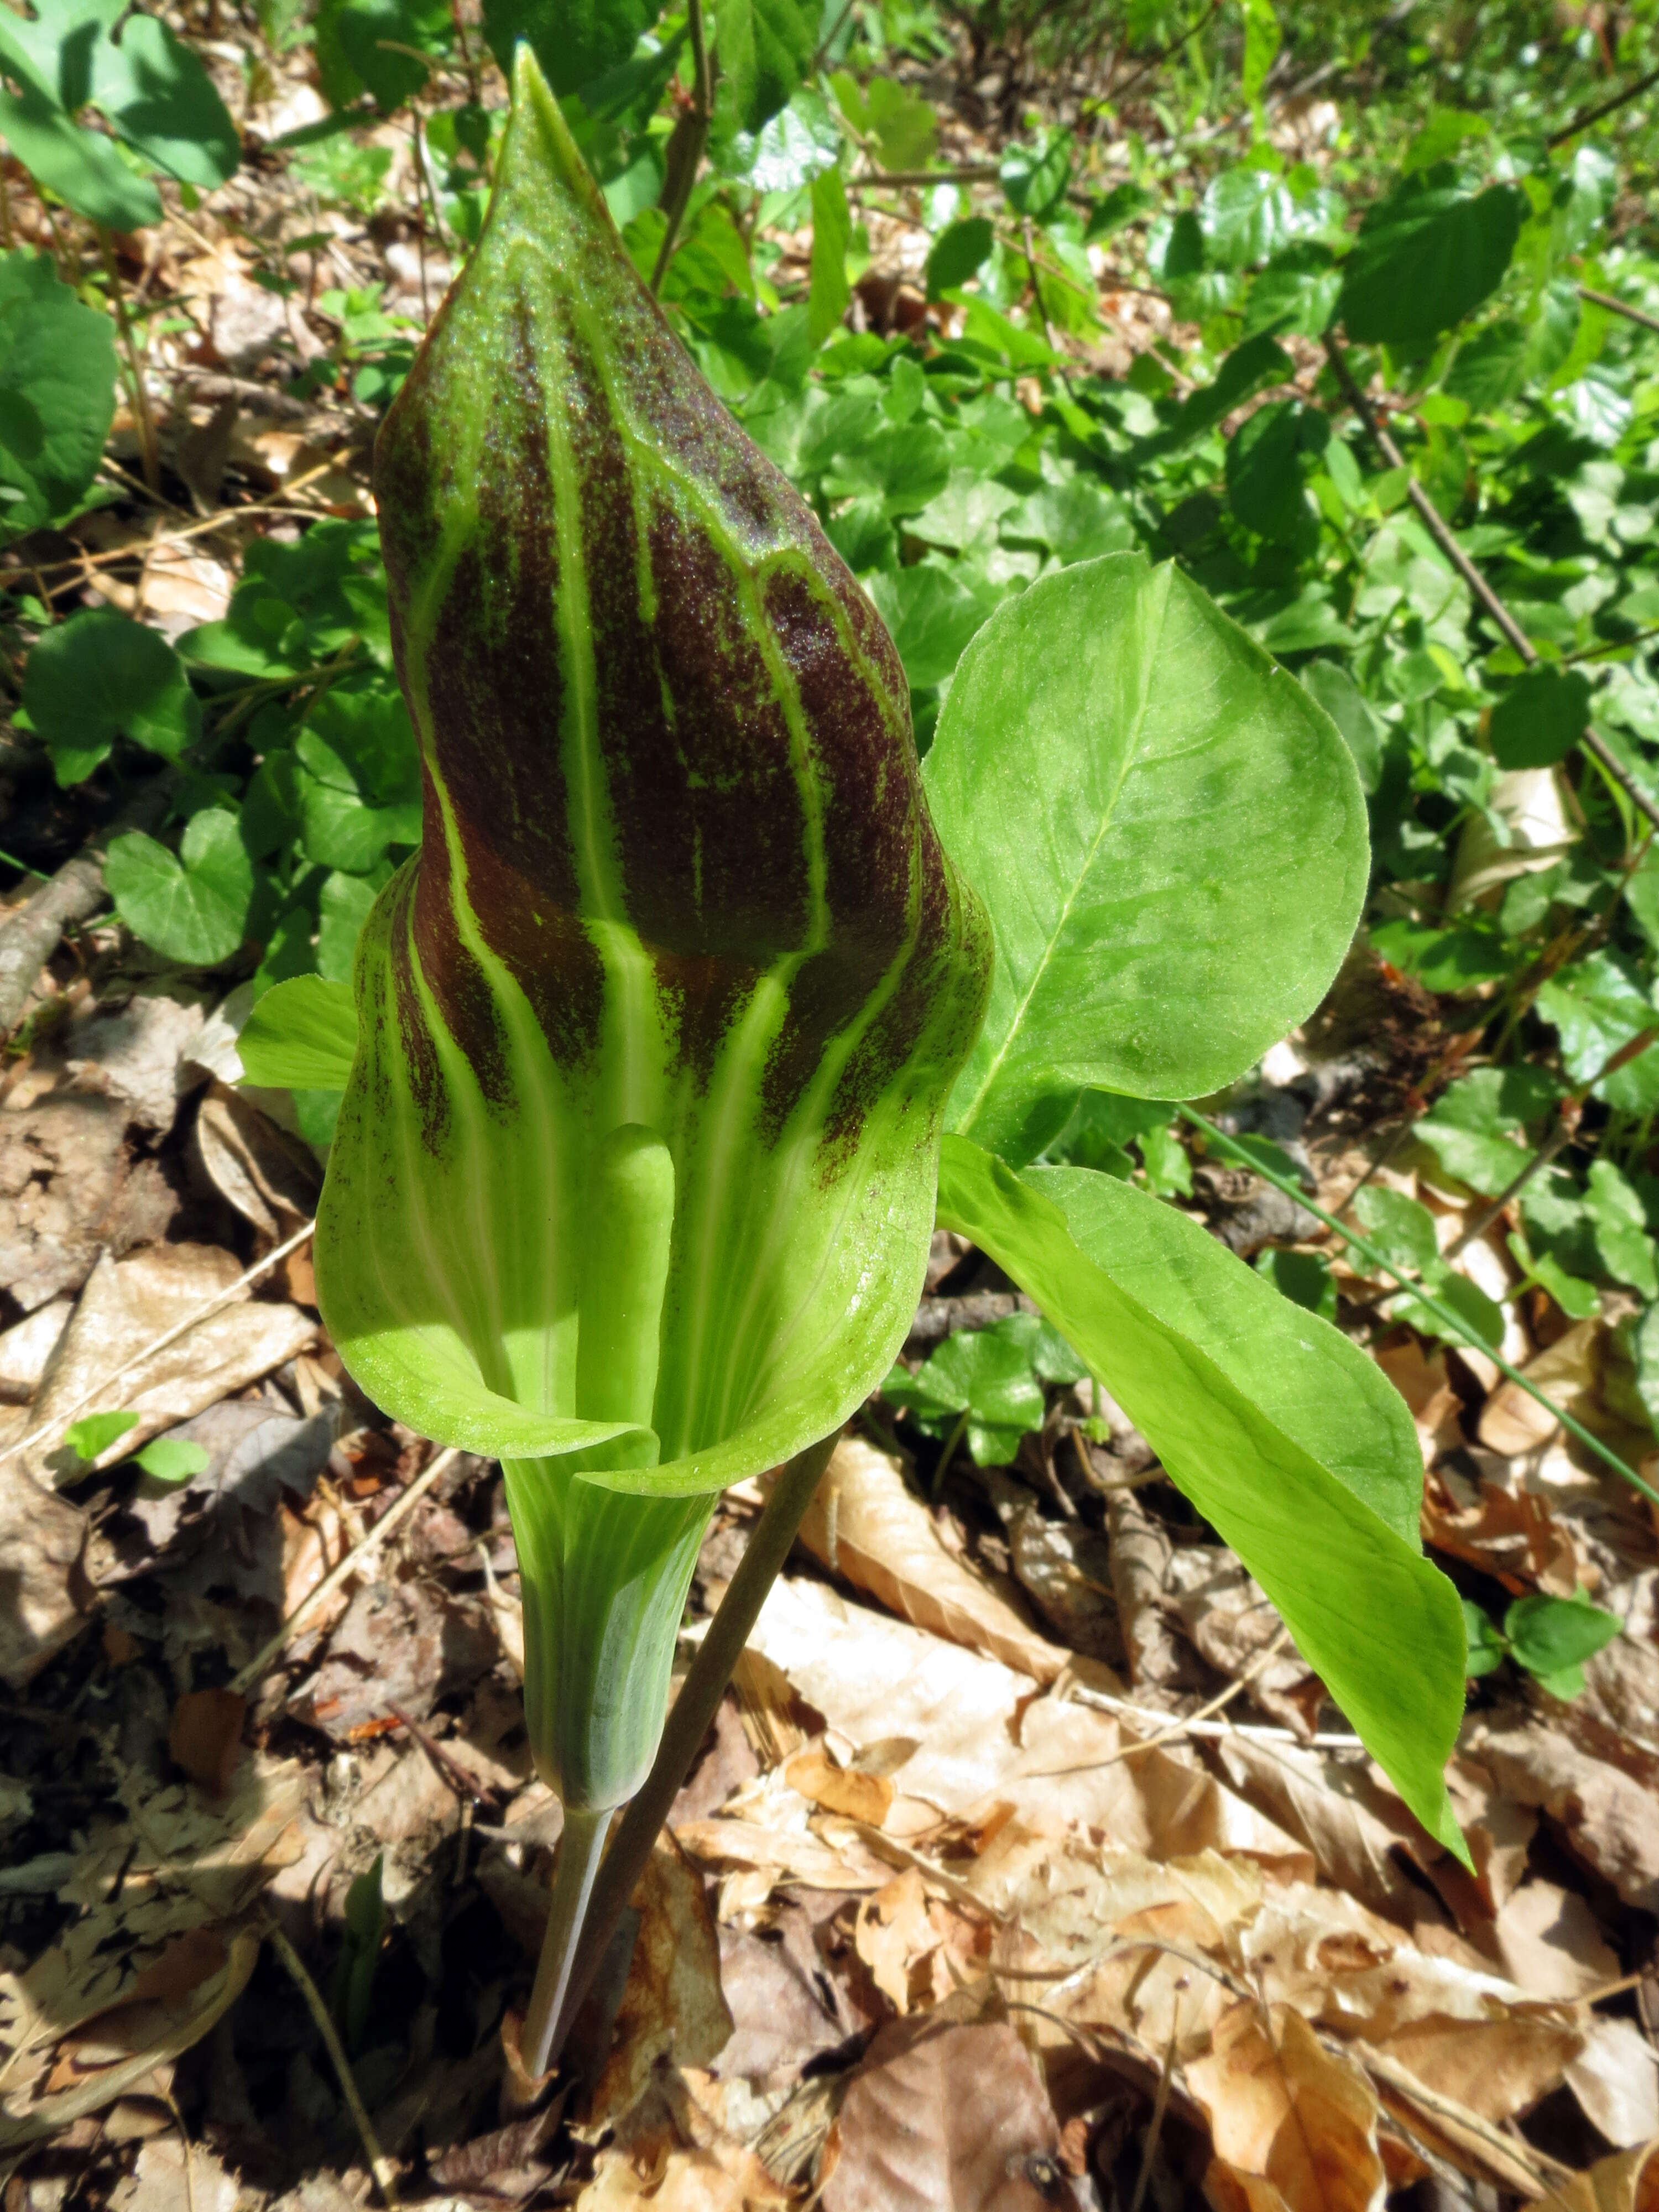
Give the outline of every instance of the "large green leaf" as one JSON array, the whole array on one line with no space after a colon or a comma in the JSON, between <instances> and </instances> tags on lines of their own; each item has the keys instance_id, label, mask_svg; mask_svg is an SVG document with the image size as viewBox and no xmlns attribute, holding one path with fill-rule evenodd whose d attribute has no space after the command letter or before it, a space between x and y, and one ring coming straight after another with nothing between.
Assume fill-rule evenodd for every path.
<instances>
[{"instance_id":1,"label":"large green leaf","mask_svg":"<svg viewBox=\"0 0 1659 2212\"><path fill-rule=\"evenodd\" d=\"M483 0L483 23L486 38L500 66L510 74L514 48L520 40L529 45L552 88L562 96L575 92L629 59L641 34L651 27L660 12L659 0Z\"/></svg>"},{"instance_id":2,"label":"large green leaf","mask_svg":"<svg viewBox=\"0 0 1659 2212\"><path fill-rule=\"evenodd\" d=\"M200 707L176 652L158 632L112 609L82 610L41 637L31 654L24 674L24 702L33 725L46 745L59 784L67 787L83 781L105 760L118 734L168 759L176 759L201 732Z\"/></svg>"},{"instance_id":3,"label":"large green leaf","mask_svg":"<svg viewBox=\"0 0 1659 2212\"><path fill-rule=\"evenodd\" d=\"M939 1224L969 1237L1029 1292L1152 1443L1170 1476L1238 1553L1282 1613L1299 1646L1420 1821L1449 1849L1465 1856L1442 1778L1462 1717L1466 1633L1456 1591L1419 1553L1422 1462L1406 1406L1365 1356L1318 1316L1291 1304L1187 1218L1125 1182L1080 1169L1015 1171L963 1138L946 1137L940 1173Z\"/></svg>"},{"instance_id":4,"label":"large green leaf","mask_svg":"<svg viewBox=\"0 0 1659 2212\"><path fill-rule=\"evenodd\" d=\"M722 126L755 132L785 106L807 72L816 47L820 11L816 0L718 0L715 35L721 76L718 102Z\"/></svg>"},{"instance_id":5,"label":"large green leaf","mask_svg":"<svg viewBox=\"0 0 1659 2212\"><path fill-rule=\"evenodd\" d=\"M952 1126L1011 1158L1030 1158L1056 1129L1077 1091L1091 1086L1164 1100L1203 1096L1232 1080L1316 1006L1347 950L1368 875L1364 805L1351 754L1328 719L1301 688L1176 568L1120 554L1047 576L998 610L962 656L923 772L931 807L946 848L989 904L998 955L988 1020L951 1101Z\"/></svg>"},{"instance_id":6,"label":"large green leaf","mask_svg":"<svg viewBox=\"0 0 1659 2212\"><path fill-rule=\"evenodd\" d=\"M112 319L81 303L57 275L49 256L19 248L0 258L0 538L70 515L91 484L112 417L116 364Z\"/></svg>"},{"instance_id":7,"label":"large green leaf","mask_svg":"<svg viewBox=\"0 0 1659 2212\"><path fill-rule=\"evenodd\" d=\"M1399 348L1421 347L1455 323L1496 289L1509 266L1527 204L1515 188L1497 185L1473 196L1442 181L1444 172L1434 170L1407 178L1394 193L1368 213L1345 267L1340 312L1350 337L1359 342L1381 342Z\"/></svg>"},{"instance_id":8,"label":"large green leaf","mask_svg":"<svg viewBox=\"0 0 1659 2212\"><path fill-rule=\"evenodd\" d=\"M134 10L125 15L118 40L100 37L93 46L91 101L105 113L121 137L173 176L206 191L225 182L239 167L241 144L234 125L198 56L157 17Z\"/></svg>"},{"instance_id":9,"label":"large green leaf","mask_svg":"<svg viewBox=\"0 0 1659 2212\"><path fill-rule=\"evenodd\" d=\"M77 125L64 112L29 83L16 94L0 85L0 133L33 178L85 220L112 229L131 230L161 220L161 199L153 182L130 171L110 138Z\"/></svg>"},{"instance_id":10,"label":"large green leaf","mask_svg":"<svg viewBox=\"0 0 1659 2212\"><path fill-rule=\"evenodd\" d=\"M257 1000L237 1039L245 1079L258 1085L310 1090L343 1089L349 1077L357 1040L356 999L349 984L327 981L320 975L302 975L277 983Z\"/></svg>"}]
</instances>

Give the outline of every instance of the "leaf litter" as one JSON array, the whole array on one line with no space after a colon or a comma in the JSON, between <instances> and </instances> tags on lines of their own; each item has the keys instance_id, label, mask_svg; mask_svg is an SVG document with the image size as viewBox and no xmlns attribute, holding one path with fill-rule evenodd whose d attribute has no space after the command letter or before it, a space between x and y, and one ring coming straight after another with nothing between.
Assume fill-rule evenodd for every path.
<instances>
[{"instance_id":1,"label":"leaf litter","mask_svg":"<svg viewBox=\"0 0 1659 2212\"><path fill-rule=\"evenodd\" d=\"M1482 1601L1584 1589L1625 1623L1570 1701L1514 1670L1476 1690L1450 1784L1477 1864L1472 1878L1425 1838L1326 1703L1241 1565L1193 1520L1121 1415L1084 1393L1005 1468L939 1467L848 1436L634 1905L635 1950L586 2027L580 2075L528 2113L515 2105L511 2027L538 1943L557 1808L529 1770L516 1708L517 1575L495 1470L465 1460L244 1694L228 1686L418 1474L428 1449L356 1400L322 1338L302 1255L125 1375L110 1401L140 1419L92 1464L21 1437L65 1425L99 1383L304 1225L316 1177L286 1103L232 1090L236 1012L169 980L102 976L7 1076L1 1115L0 1540L16 1586L0 1644L8 1711L0 1970L0 2153L33 2203L55 2203L47 2158L80 2160L86 2200L131 2212L334 2212L369 2197L366 2154L306 2009L264 1937L279 1925L325 1991L346 1942L352 1887L372 1879L388 1911L354 2074L405 2197L434 2203L573 2202L584 2208L997 2207L1144 2201L1324 2212L1431 2181L1450 2203L1528 2200L1589 2212L1659 2209L1656 1605L1659 1553L1651 1513L1480 1356L1385 1322L1372 1348L1415 1415L1425 1462L1425 1535ZM251 380L233 414L203 385L178 465L204 502L231 470L318 513L365 514L360 423L325 400L295 422ZM1503 1351L1566 1409L1652 1475L1616 1311L1546 1334L1514 1300ZM228 241L204 253L177 235L163 284L198 303L230 380L301 321ZM1256 1177L1200 1162L1196 1206L1234 1249L1316 1243L1356 1306L1388 1295L1322 1243L1315 1218ZM170 634L223 615L236 573L233 530L209 553L169 545L102 592ZM1018 1308L956 1239L932 1274L910 1355ZM1429 1206L1444 1249L1476 1210L1425 1154L1372 1179ZM1352 1132L1307 1152L1322 1202L1339 1206L1380 1148ZM715 1522L689 1625L713 1608L752 1515L738 1498ZM207 1465L174 1487L135 1474L131 1454L156 1436L200 1446ZM327 251L384 270L410 308L413 272L363 232ZM1514 1287L1513 1258L1488 1235L1464 1263L1491 1296ZM87 547L125 554L148 532L115 514L91 517ZM1164 303L1116 294L1121 322L1167 329Z\"/></svg>"}]
</instances>

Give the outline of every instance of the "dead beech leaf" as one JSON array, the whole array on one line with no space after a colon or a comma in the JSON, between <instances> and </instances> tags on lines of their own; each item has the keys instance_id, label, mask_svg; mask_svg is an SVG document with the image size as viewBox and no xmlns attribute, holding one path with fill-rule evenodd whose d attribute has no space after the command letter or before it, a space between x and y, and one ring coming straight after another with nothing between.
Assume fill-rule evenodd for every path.
<instances>
[{"instance_id":1,"label":"dead beech leaf","mask_svg":"<svg viewBox=\"0 0 1659 2212\"><path fill-rule=\"evenodd\" d=\"M915 1970L939 1948L940 1938L931 1922L927 1887L921 1871L912 1867L860 1904L855 1925L854 1947L870 1969L874 1982L902 2016L912 2009L912 1978Z\"/></svg>"},{"instance_id":2,"label":"dead beech leaf","mask_svg":"<svg viewBox=\"0 0 1659 2212\"><path fill-rule=\"evenodd\" d=\"M1420 1890L1397 1861L1397 1847L1420 1832L1398 1798L1361 1768L1311 1747L1237 1735L1222 1738L1216 1749L1223 1773L1239 1795L1312 1851L1321 1875L1376 1911L1409 1925L1420 1908Z\"/></svg>"},{"instance_id":3,"label":"dead beech leaf","mask_svg":"<svg viewBox=\"0 0 1659 2212\"><path fill-rule=\"evenodd\" d=\"M927 1508L907 1491L895 1461L855 1437L839 1442L800 1529L800 1540L815 1557L907 1620L955 1644L994 1657L1042 1683L1055 1680L1070 1659L1070 1652L1043 1638L1010 1602L950 1553L940 1542Z\"/></svg>"},{"instance_id":4,"label":"dead beech leaf","mask_svg":"<svg viewBox=\"0 0 1659 2212\"><path fill-rule=\"evenodd\" d=\"M22 1687L78 1632L94 1593L81 1565L88 1524L81 1510L33 1481L15 1459L0 1465L0 1582L7 1598L0 1611L0 1678L14 1687Z\"/></svg>"},{"instance_id":5,"label":"dead beech leaf","mask_svg":"<svg viewBox=\"0 0 1659 2212\"><path fill-rule=\"evenodd\" d=\"M145 2081L157 2066L188 2050L207 2033L236 2001L251 1976L261 1944L258 1935L246 1929L233 1937L222 1966L173 2002L156 2001L124 2008L109 2025L119 2039L106 2046L88 2038L71 2063L78 2077L73 2086L28 2102L15 2094L0 2100L0 2147L15 2148L52 2134L84 2113L98 2111ZM137 2049L131 2039L142 2035Z\"/></svg>"},{"instance_id":6,"label":"dead beech leaf","mask_svg":"<svg viewBox=\"0 0 1659 2212\"><path fill-rule=\"evenodd\" d=\"M1583 2033L1565 2020L1517 2008L1505 2017L1483 2020L1433 2013L1411 2021L1384 2038L1370 2037L1376 2048L1439 2095L1449 2099L1481 2118L1497 2122L1526 2112L1563 2079L1566 2069L1585 2047Z\"/></svg>"},{"instance_id":7,"label":"dead beech leaf","mask_svg":"<svg viewBox=\"0 0 1659 2212\"><path fill-rule=\"evenodd\" d=\"M1541 1880L1522 1884L1506 1901L1492 1926L1492 1944L1508 1978L1534 1998L1577 1999L1619 1978L1619 1958L1607 1942L1584 1898ZM1656 2111L1653 2126L1645 2133L1659 2133L1659 2111ZM1610 2136L1611 2141L1632 2142L1638 2137Z\"/></svg>"},{"instance_id":8,"label":"dead beech leaf","mask_svg":"<svg viewBox=\"0 0 1659 2212\"><path fill-rule=\"evenodd\" d=\"M1653 2049L1635 2023L1626 2019L1597 2018L1589 2023L1582 2052L1565 2069L1565 2078L1584 2112L1607 2140L1619 2148L1628 2149L1659 2136L1659 2074Z\"/></svg>"},{"instance_id":9,"label":"dead beech leaf","mask_svg":"<svg viewBox=\"0 0 1659 2212\"><path fill-rule=\"evenodd\" d=\"M321 1183L315 1157L301 1140L280 1129L245 1097L217 1081L198 1110L193 1139L204 1170L222 1195L272 1243L283 1240L313 1213Z\"/></svg>"},{"instance_id":10,"label":"dead beech leaf","mask_svg":"<svg viewBox=\"0 0 1659 2212\"><path fill-rule=\"evenodd\" d=\"M1553 1725L1520 1708L1500 1708L1467 1732L1463 1749L1488 1770L1498 1788L1524 1806L1539 1808L1561 1825L1575 1850L1612 1884L1624 1901L1650 1912L1659 1909L1659 1824L1654 1821L1651 1761L1639 1762L1649 1771L1641 1778L1586 1750L1575 1730Z\"/></svg>"},{"instance_id":11,"label":"dead beech leaf","mask_svg":"<svg viewBox=\"0 0 1659 2212\"><path fill-rule=\"evenodd\" d=\"M632 1905L641 1917L609 2057L593 2093L589 2124L619 2119L645 2094L658 2062L669 2054L680 2064L706 2066L717 2057L733 2032L733 2021L721 1993L720 1945L701 1875L670 1835L659 1839L633 1895Z\"/></svg>"},{"instance_id":12,"label":"dead beech leaf","mask_svg":"<svg viewBox=\"0 0 1659 2212\"><path fill-rule=\"evenodd\" d=\"M46 1432L18 1462L39 1481L84 1474L84 1466L62 1442L62 1430L81 1411L123 1407L137 1414L137 1423L105 1456L119 1457L270 1372L309 1344L316 1334L315 1320L295 1307L241 1295L137 1365L100 1397L99 1388L114 1370L234 1283L241 1271L234 1255L219 1248L182 1243L155 1245L117 1262L105 1255L93 1269L72 1317L49 1362L28 1418L30 1429Z\"/></svg>"},{"instance_id":13,"label":"dead beech leaf","mask_svg":"<svg viewBox=\"0 0 1659 2212\"><path fill-rule=\"evenodd\" d=\"M1446 1449L1462 1441L1460 1401L1451 1385L1443 1353L1427 1354L1414 1336L1395 1344L1384 1344L1374 1354L1376 1363L1406 1401L1413 1417L1425 1467L1431 1466Z\"/></svg>"},{"instance_id":14,"label":"dead beech leaf","mask_svg":"<svg viewBox=\"0 0 1659 2212\"><path fill-rule=\"evenodd\" d=\"M1368 2080L1349 2060L1326 2051L1300 2014L1289 2007L1273 2007L1265 2023L1256 2001L1246 1999L1233 2005L1216 2026L1210 2055L1188 2064L1188 2086L1209 2115L1216 2156L1206 2177L1206 2193L1219 2212L1379 2212L1387 2182L1376 2139L1378 2102Z\"/></svg>"},{"instance_id":15,"label":"dead beech leaf","mask_svg":"<svg viewBox=\"0 0 1659 2212\"><path fill-rule=\"evenodd\" d=\"M880 1829L895 1796L892 1780L854 1767L841 1767L830 1759L826 1745L819 1743L809 1746L788 1761L784 1769L785 1780L800 1794L826 1809Z\"/></svg>"},{"instance_id":16,"label":"dead beech leaf","mask_svg":"<svg viewBox=\"0 0 1659 2212\"><path fill-rule=\"evenodd\" d=\"M1659 2212L1659 2140L1601 2160L1587 2170L1555 2186L1543 2201L1544 2212Z\"/></svg>"},{"instance_id":17,"label":"dead beech leaf","mask_svg":"<svg viewBox=\"0 0 1659 2212\"><path fill-rule=\"evenodd\" d=\"M827 2212L1044 2212L1056 2202L1061 2176L1054 2158L1059 2132L1047 2090L1024 2045L1007 2023L958 2024L930 2014L915 2021L895 2021L881 2031L853 2077L825 2153L828 2179L820 2198Z\"/></svg>"}]
</instances>

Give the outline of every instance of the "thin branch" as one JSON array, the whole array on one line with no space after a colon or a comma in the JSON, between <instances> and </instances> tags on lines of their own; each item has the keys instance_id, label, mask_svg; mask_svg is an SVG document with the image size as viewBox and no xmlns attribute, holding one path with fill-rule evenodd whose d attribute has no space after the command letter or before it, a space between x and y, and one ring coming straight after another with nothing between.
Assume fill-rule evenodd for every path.
<instances>
[{"instance_id":1,"label":"thin branch","mask_svg":"<svg viewBox=\"0 0 1659 2212\"><path fill-rule=\"evenodd\" d=\"M1576 1136L1583 1104L1596 1086L1648 1049L1659 1037L1659 1027L1647 1027L1616 1050L1588 1081L1579 1085L1559 1102L1556 1130L1488 1206L1466 1226L1442 1255L1449 1261L1456 1258L1468 1246L1480 1240L1512 1203Z\"/></svg>"},{"instance_id":2,"label":"thin branch","mask_svg":"<svg viewBox=\"0 0 1659 2212\"><path fill-rule=\"evenodd\" d=\"M554 2066L678 1794L696 1756L769 1591L781 1570L837 1441L839 1432L804 1450L779 1471L762 1516L669 1714L651 1774L619 1821L592 1890L562 2010L550 2040L546 2063Z\"/></svg>"},{"instance_id":3,"label":"thin branch","mask_svg":"<svg viewBox=\"0 0 1659 2212\"><path fill-rule=\"evenodd\" d=\"M712 124L714 100L713 69L701 0L688 0L687 28L691 48L693 80L691 106L677 124L668 143L664 200L667 222L650 282L652 294L658 293L673 253Z\"/></svg>"},{"instance_id":4,"label":"thin branch","mask_svg":"<svg viewBox=\"0 0 1659 2212\"><path fill-rule=\"evenodd\" d=\"M1624 90L1593 107L1583 112L1561 130L1547 137L1544 143L1550 150L1566 142L1636 99L1652 86L1659 82L1659 68L1655 68Z\"/></svg>"},{"instance_id":5,"label":"thin branch","mask_svg":"<svg viewBox=\"0 0 1659 2212\"><path fill-rule=\"evenodd\" d=\"M1577 289L1581 298L1604 309L1616 313L1653 331L1659 332L1659 318L1632 306L1613 295L1581 284Z\"/></svg>"},{"instance_id":6,"label":"thin branch","mask_svg":"<svg viewBox=\"0 0 1659 2212\"><path fill-rule=\"evenodd\" d=\"M1407 496L1429 533L1524 663L1532 667L1540 657L1527 635L1487 579L1472 561L1409 468L1401 453L1357 383L1343 352L1334 337L1327 336L1323 343L1333 368L1370 441L1391 467L1407 470ZM1637 782L1595 731L1587 728L1578 741L1643 814L1659 828L1659 802Z\"/></svg>"},{"instance_id":7,"label":"thin branch","mask_svg":"<svg viewBox=\"0 0 1659 2212\"><path fill-rule=\"evenodd\" d=\"M350 2064L328 2009L297 1951L275 1920L266 1919L261 1929L301 1993L330 2057L383 2203L390 2208L398 2205L395 2166L381 2149L357 2087Z\"/></svg>"},{"instance_id":8,"label":"thin branch","mask_svg":"<svg viewBox=\"0 0 1659 2212\"><path fill-rule=\"evenodd\" d=\"M453 1448L439 1452L422 1474L410 1483L394 1503L307 1595L271 1638L227 1686L234 1694L245 1696L281 1653L305 1620L364 1565L369 1556L412 1513L413 1510L460 1455Z\"/></svg>"}]
</instances>

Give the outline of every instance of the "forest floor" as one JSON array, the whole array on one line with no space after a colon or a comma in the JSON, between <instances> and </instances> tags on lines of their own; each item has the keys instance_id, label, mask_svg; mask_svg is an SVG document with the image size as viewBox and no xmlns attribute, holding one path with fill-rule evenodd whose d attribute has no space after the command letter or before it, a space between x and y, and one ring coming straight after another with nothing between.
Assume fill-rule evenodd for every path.
<instances>
[{"instance_id":1,"label":"forest floor","mask_svg":"<svg viewBox=\"0 0 1659 2212\"><path fill-rule=\"evenodd\" d=\"M526 2082L514 2039L539 1941L559 1810L524 1747L519 1582L498 1468L465 1455L444 1462L357 1395L319 1325L307 1250L319 1170L275 1102L238 1091L234 1018L96 918L55 951L32 1001L56 1010L0 1076L0 1517L10 1556L0 1809L0 2172L6 2212L327 2212L373 2201L702 2212L820 2201L829 2212L1079 2205L1165 2212L1200 2203L1270 2209L1547 2203L1612 2212L1659 2203L1659 1540L1652 1511L1487 1362L1379 1317L1388 1288L1346 1268L1313 1216L1253 1174L1200 1161L1188 1206L1243 1257L1297 1241L1332 1259L1344 1311L1412 1407L1425 1463L1425 1537L1447 1571L1518 1597L1589 1590L1626 1623L1568 1699L1510 1666L1475 1684L1450 1786L1476 1864L1469 1875L1419 1828L1295 1654L1262 1593L1170 1484L1129 1423L1081 1385L1006 1468L981 1469L873 1413L847 1435L638 1893L632 1960L596 1993L555 2082ZM289 396L293 366L326 350L298 291L264 283L284 241L308 234L309 289L380 289L377 313L423 325L451 271L404 213L408 136L389 127L388 213L361 222L292 202L281 165L251 161L208 211L155 225L125 273L134 296L194 301L210 343L160 335L161 493L144 492L137 425L117 423L124 495L63 532L36 585L56 605L113 605L172 634L222 615L250 542L370 514L371 414L340 376L306 402ZM1389 1162L1400 1121L1455 1045L1430 996L1370 955L1221 1113L1285 1148L1330 1212L1368 1175L1423 1200L1504 1281L1499 1235ZM1623 1415L1614 1311L1571 1325L1539 1292L1504 1352L1652 1480L1659 1452ZM1016 1306L990 1264L941 1235L908 1356ZM140 1416L104 1461L155 1437L202 1444L209 1464L183 1486L65 1458L64 1428L112 1402ZM23 783L6 835L50 872L96 828L83 795ZM729 1493L702 1548L684 1650L727 1584L761 1495ZM253 118L268 139L322 114L297 68ZM892 313L908 248L876 226L873 301ZM953 156L984 158L985 105L964 90ZM1159 337L1161 307L1123 295L1122 344ZM318 2009L351 2068L347 2097Z\"/></svg>"}]
</instances>

